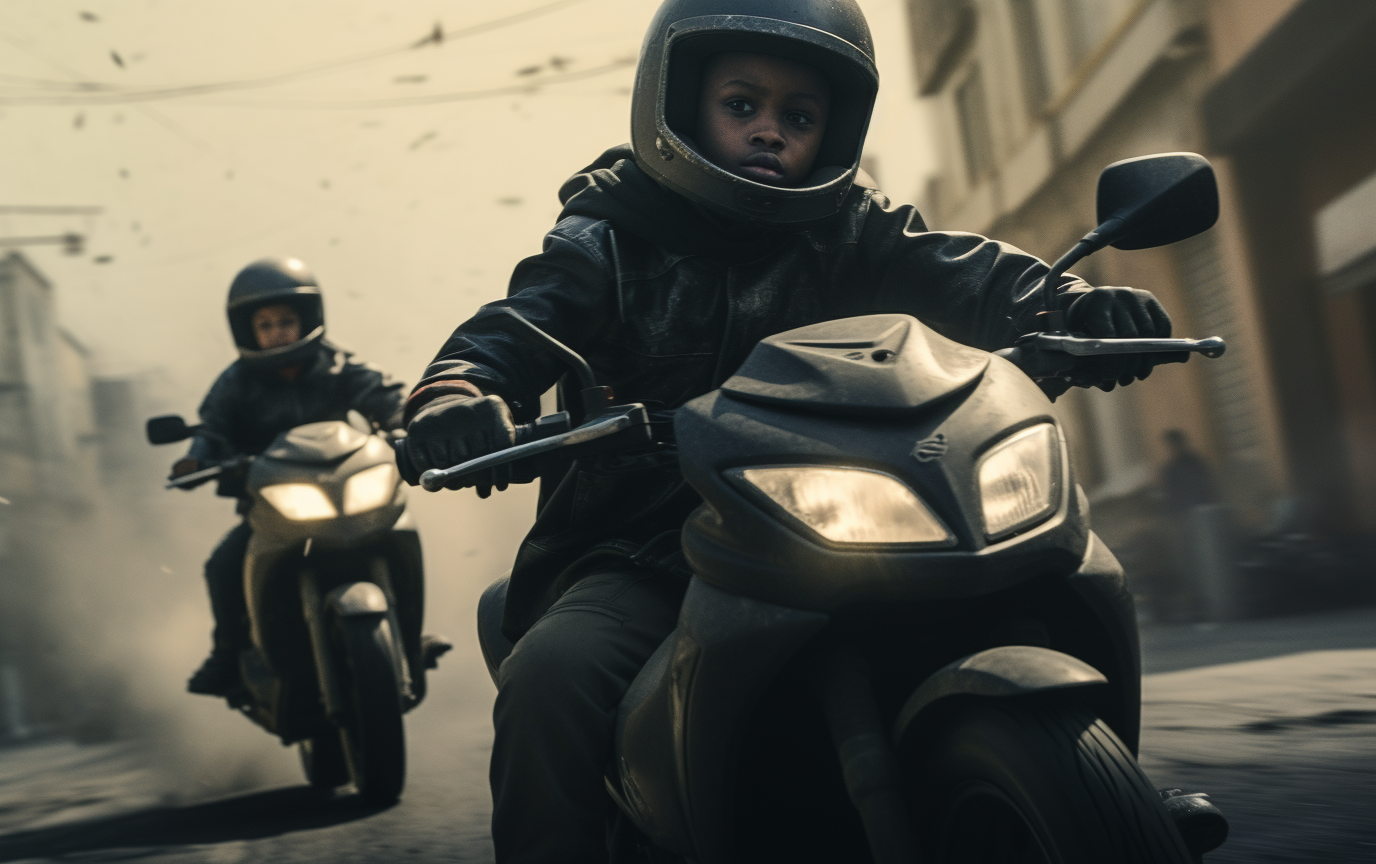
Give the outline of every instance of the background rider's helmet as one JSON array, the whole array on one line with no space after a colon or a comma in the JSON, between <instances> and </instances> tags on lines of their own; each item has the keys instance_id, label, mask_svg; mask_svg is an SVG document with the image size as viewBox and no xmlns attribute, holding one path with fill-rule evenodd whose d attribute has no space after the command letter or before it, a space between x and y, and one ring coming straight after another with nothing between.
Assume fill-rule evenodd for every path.
<instances>
[{"instance_id":1,"label":"background rider's helmet","mask_svg":"<svg viewBox=\"0 0 1376 864\"><path fill-rule=\"evenodd\" d=\"M321 292L312 273L296 258L266 258L249 264L236 275L230 287L227 302L227 313L231 331L242 361L253 366L263 368L279 368L298 364L308 359L316 352L325 332ZM251 323L254 312L260 308L284 303L294 308L301 320L301 338L292 344L264 350L259 348Z\"/></svg>"},{"instance_id":2,"label":"background rider's helmet","mask_svg":"<svg viewBox=\"0 0 1376 864\"><path fill-rule=\"evenodd\" d=\"M776 224L805 223L835 214L854 181L878 87L878 77L869 27L855 0L665 0L652 21L642 47L632 100L632 145L637 164L659 183L698 203L735 217ZM827 76L832 86L832 111L811 176L796 188L775 187L739 177L707 161L693 142L705 58L727 51L765 53L808 64Z\"/></svg>"}]
</instances>

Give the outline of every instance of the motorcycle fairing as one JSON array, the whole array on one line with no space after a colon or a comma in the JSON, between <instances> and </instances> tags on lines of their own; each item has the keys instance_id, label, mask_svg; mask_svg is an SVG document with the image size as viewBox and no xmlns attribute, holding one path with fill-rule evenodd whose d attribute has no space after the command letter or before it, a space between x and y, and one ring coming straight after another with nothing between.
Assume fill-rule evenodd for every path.
<instances>
[{"instance_id":1,"label":"motorcycle fairing","mask_svg":"<svg viewBox=\"0 0 1376 864\"><path fill-rule=\"evenodd\" d=\"M683 474L706 501L683 527L683 547L689 563L702 579L728 591L794 607L829 612L855 602L959 597L989 594L1041 573L1075 571L1087 547L1086 503L1073 480L1064 436L1045 396L1021 371L997 357L982 355L990 361L978 380L964 390L900 415L880 417L833 414L738 399L720 390L697 398L676 413L675 428ZM955 547L945 549L898 546L843 546L795 529L724 476L730 468L801 464L869 468L898 478L908 485L956 536ZM974 477L982 454L1010 435L1041 422L1056 426L1060 440L1058 499L1054 512L1038 524L993 544L984 539L982 507ZM916 450L940 434L944 449L936 459Z\"/></svg>"},{"instance_id":2,"label":"motorcycle fairing","mask_svg":"<svg viewBox=\"0 0 1376 864\"><path fill-rule=\"evenodd\" d=\"M759 342L735 374L722 385L722 391L741 400L847 414L888 415L908 413L958 391L977 380L989 364L991 355L943 337L906 314L880 314L833 320L776 334Z\"/></svg>"},{"instance_id":3,"label":"motorcycle fairing","mask_svg":"<svg viewBox=\"0 0 1376 864\"><path fill-rule=\"evenodd\" d=\"M248 518L255 537L271 535L279 545L304 543L309 538L314 549L349 549L382 535L404 518L405 498L404 485L399 483L390 503L360 513L315 520L290 520L276 509L260 495L263 487L286 483L302 483L318 486L339 513L343 514L343 491L348 478L373 466L394 463L395 453L380 437L365 435L344 423L331 421L300 428L331 427L330 442L353 434L365 439L350 452L329 462L288 460L272 457L273 450L293 433L284 433L272 447L254 462L248 474L247 485L254 502Z\"/></svg>"},{"instance_id":4,"label":"motorcycle fairing","mask_svg":"<svg viewBox=\"0 0 1376 864\"><path fill-rule=\"evenodd\" d=\"M702 863L728 860L733 822L730 816L735 752L763 686L829 620L827 616L730 595L694 577L685 596L677 629L669 636L638 675L621 704L616 727L618 788L611 790L640 830L657 844Z\"/></svg>"},{"instance_id":5,"label":"motorcycle fairing","mask_svg":"<svg viewBox=\"0 0 1376 864\"><path fill-rule=\"evenodd\" d=\"M263 455L273 460L307 463L328 463L347 457L363 447L374 437L355 428L348 423L337 421L325 421L299 426L282 433L264 451Z\"/></svg>"}]
</instances>

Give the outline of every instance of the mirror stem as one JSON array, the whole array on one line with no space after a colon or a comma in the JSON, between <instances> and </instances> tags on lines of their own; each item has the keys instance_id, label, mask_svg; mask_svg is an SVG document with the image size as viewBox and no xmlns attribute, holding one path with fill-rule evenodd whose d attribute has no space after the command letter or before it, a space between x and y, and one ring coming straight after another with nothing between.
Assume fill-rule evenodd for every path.
<instances>
[{"instance_id":1,"label":"mirror stem","mask_svg":"<svg viewBox=\"0 0 1376 864\"><path fill-rule=\"evenodd\" d=\"M1108 245L1122 235L1125 225L1121 219L1111 218L1086 235L1073 247L1056 261L1044 277L1041 284L1044 307L1044 330L1048 332L1066 332L1065 311L1059 309L1057 303L1058 285L1065 272L1081 260Z\"/></svg>"}]
</instances>

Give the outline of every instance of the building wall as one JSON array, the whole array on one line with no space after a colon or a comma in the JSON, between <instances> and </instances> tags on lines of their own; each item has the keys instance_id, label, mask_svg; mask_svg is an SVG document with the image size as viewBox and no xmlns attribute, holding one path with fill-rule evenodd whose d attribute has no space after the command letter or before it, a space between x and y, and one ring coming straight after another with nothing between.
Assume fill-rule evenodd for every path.
<instances>
[{"instance_id":1,"label":"building wall","mask_svg":"<svg viewBox=\"0 0 1376 864\"><path fill-rule=\"evenodd\" d=\"M1229 198L1241 229L1241 251L1267 344L1292 485L1313 506L1318 523L1339 534L1371 534L1376 528L1376 316L1376 194L1356 195L1366 182L1376 183L1376 5L1363 0L1308 0L1246 4L1216 0L1209 9L1219 46L1214 80L1201 105L1211 148L1226 157Z\"/></svg>"},{"instance_id":2,"label":"building wall","mask_svg":"<svg viewBox=\"0 0 1376 864\"><path fill-rule=\"evenodd\" d=\"M1209 31L1215 17L1241 9L1216 9L1204 0L971 0L975 28L942 80L926 82L943 158L930 224L939 228L977 231L1008 241L1050 260L1093 227L1096 178L1106 164L1145 153L1207 149L1197 106L1215 77L1217 64ZM1168 248L1125 253L1107 249L1075 269L1091 284L1125 284L1155 291L1172 313L1179 335L1223 335L1231 346L1223 359L1157 368L1149 381L1111 392L1073 391L1057 404L1074 438L1073 448L1080 473L1096 499L1121 495L1149 482L1166 456L1160 433L1179 427L1221 468L1229 495L1254 519L1261 519L1269 501L1282 492L1289 478L1275 405L1261 317L1256 307L1236 205L1228 200L1219 226L1199 237ZM971 122L967 87L976 75L983 89L984 121ZM1226 50L1245 50L1250 31L1237 27ZM930 0L912 0L913 22L919 25ZM1230 179L1226 165L1220 172L1225 195ZM1259 5L1286 6L1285 0L1261 0ZM984 145L970 142L971 134L987 136Z\"/></svg>"}]
</instances>

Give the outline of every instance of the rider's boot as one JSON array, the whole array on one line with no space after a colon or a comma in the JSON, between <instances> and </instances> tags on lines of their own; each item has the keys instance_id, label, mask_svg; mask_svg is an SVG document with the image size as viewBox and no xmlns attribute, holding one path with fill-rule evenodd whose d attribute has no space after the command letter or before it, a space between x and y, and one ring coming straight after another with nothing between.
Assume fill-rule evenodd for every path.
<instances>
[{"instance_id":1,"label":"rider's boot","mask_svg":"<svg viewBox=\"0 0 1376 864\"><path fill-rule=\"evenodd\" d=\"M427 671L438 668L438 659L454 647L444 636L425 634L421 638L418 661L412 670L411 693L407 709L413 708L423 700L428 688Z\"/></svg>"},{"instance_id":2,"label":"rider's boot","mask_svg":"<svg viewBox=\"0 0 1376 864\"><path fill-rule=\"evenodd\" d=\"M1226 818L1216 805L1212 803L1206 793L1185 793L1182 789L1172 788L1159 791L1168 813L1182 836L1189 851L1196 862L1202 862L1202 856L1221 845L1228 835L1229 825Z\"/></svg>"},{"instance_id":3,"label":"rider's boot","mask_svg":"<svg viewBox=\"0 0 1376 864\"><path fill-rule=\"evenodd\" d=\"M230 647L217 645L206 660L188 681L187 689L190 693L217 696L227 696L241 686L238 652Z\"/></svg>"}]
</instances>

